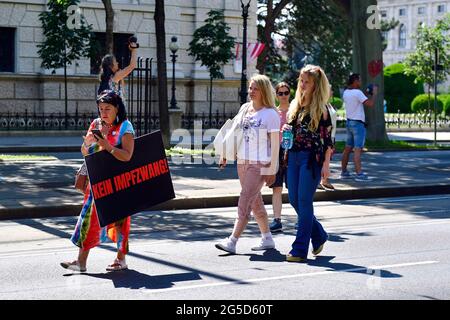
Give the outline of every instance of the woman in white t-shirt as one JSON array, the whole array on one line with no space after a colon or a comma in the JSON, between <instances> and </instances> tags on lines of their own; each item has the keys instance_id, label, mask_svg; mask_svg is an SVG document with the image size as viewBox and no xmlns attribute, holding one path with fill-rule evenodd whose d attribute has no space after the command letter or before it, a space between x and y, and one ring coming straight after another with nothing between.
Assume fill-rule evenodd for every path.
<instances>
[{"instance_id":1,"label":"woman in white t-shirt","mask_svg":"<svg viewBox=\"0 0 450 320\"><path fill-rule=\"evenodd\" d=\"M280 118L275 108L274 90L269 78L263 75L256 75L251 78L249 84L249 94L251 102L244 104L241 108L244 113L239 127L242 131L243 139L237 149L237 166L239 179L242 187L238 204L238 214L232 234L227 238L216 244L216 248L231 253L236 253L236 243L247 225L252 211L259 226L262 238L259 244L251 249L255 251L276 248L269 228L268 219L261 193L264 183L269 186L273 184L278 167L279 143ZM222 159L220 165L226 165L226 159Z\"/></svg>"}]
</instances>

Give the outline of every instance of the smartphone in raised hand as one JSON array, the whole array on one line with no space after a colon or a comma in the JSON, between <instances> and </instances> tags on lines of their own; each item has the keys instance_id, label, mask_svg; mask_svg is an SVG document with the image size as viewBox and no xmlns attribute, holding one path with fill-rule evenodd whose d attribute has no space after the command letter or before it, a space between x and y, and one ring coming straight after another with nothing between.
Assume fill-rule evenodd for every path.
<instances>
[{"instance_id":1,"label":"smartphone in raised hand","mask_svg":"<svg viewBox=\"0 0 450 320\"><path fill-rule=\"evenodd\" d=\"M103 139L103 136L100 130L98 129L92 129L91 131L94 135L94 136L97 140L102 139Z\"/></svg>"}]
</instances>

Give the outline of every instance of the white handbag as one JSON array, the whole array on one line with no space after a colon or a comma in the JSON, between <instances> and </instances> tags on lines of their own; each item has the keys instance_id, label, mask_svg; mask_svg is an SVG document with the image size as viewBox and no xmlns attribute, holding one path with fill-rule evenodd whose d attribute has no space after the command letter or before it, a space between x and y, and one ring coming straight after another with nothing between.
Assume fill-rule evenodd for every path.
<instances>
[{"instance_id":1,"label":"white handbag","mask_svg":"<svg viewBox=\"0 0 450 320\"><path fill-rule=\"evenodd\" d=\"M228 119L218 132L215 138L213 143L216 155L219 155L220 158L232 161L236 160L237 156L237 152L241 143L243 139L243 132L240 127L243 117L246 113L251 103L246 103L248 104L243 105L237 115L232 119Z\"/></svg>"}]
</instances>

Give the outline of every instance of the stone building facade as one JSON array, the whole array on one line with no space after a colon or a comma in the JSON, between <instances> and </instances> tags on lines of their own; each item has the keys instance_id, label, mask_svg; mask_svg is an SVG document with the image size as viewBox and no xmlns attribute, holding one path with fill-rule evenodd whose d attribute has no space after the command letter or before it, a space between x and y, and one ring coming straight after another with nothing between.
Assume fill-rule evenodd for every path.
<instances>
[{"instance_id":1,"label":"stone building facade","mask_svg":"<svg viewBox=\"0 0 450 320\"><path fill-rule=\"evenodd\" d=\"M450 0L379 0L378 4L382 20L390 20L393 18L399 21L399 25L394 29L386 33L384 36L387 40L388 45L384 53L383 59L386 65L390 65L401 61L405 58L407 54L413 52L416 46L413 36L417 30L418 26L422 23L429 25L435 25L436 21L443 18L445 14L450 12Z\"/></svg>"},{"instance_id":2,"label":"stone building facade","mask_svg":"<svg viewBox=\"0 0 450 320\"><path fill-rule=\"evenodd\" d=\"M41 66L37 45L43 41L43 33L39 16L46 8L46 0L0 0L0 38L3 48L0 52L3 62L0 66L0 113L25 111L41 113L64 112L64 87L63 70L58 70L53 76L50 70L44 70ZM231 28L230 33L238 43L242 41L242 13L240 0L166 0L165 5L168 85L170 94L172 67L169 46L172 36L177 36L179 48L176 66L176 98L179 106L183 112L198 113L209 111L209 73L187 52L194 30L203 25L208 13L211 9L224 9L226 21ZM114 34L136 35L140 44L139 56L156 59L156 43L154 17L154 0L112 0L115 13ZM95 111L95 96L98 83L98 76L90 73L90 59L82 59L68 69L68 83L69 113ZM233 61L224 66L225 80L215 80L213 88L213 112L235 112L239 107L239 91L241 75L233 70ZM105 11L101 0L81 0L80 5L82 13L95 32L105 32ZM257 34L256 25L256 1L251 1L248 25L248 42L255 42ZM256 61L248 64L248 75L256 72ZM156 69L156 61L152 67Z\"/></svg>"},{"instance_id":3,"label":"stone building facade","mask_svg":"<svg viewBox=\"0 0 450 320\"><path fill-rule=\"evenodd\" d=\"M378 4L380 12L381 19L390 21L393 18L399 22L399 25L394 29L387 32L383 35L387 42L387 47L383 54L383 61L386 66L403 61L405 57L416 49L416 44L413 36L416 32L419 25L423 23L429 26L435 25L438 20L443 18L448 13L450 13L450 0L378 0ZM439 86L439 92L450 92L450 78Z\"/></svg>"}]
</instances>

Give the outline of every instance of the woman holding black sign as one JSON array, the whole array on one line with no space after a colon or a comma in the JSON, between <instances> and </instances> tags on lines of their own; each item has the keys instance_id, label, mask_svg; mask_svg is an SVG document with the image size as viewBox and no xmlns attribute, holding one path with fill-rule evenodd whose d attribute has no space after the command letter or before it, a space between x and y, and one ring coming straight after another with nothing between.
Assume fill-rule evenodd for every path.
<instances>
[{"instance_id":1,"label":"woman holding black sign","mask_svg":"<svg viewBox=\"0 0 450 320\"><path fill-rule=\"evenodd\" d=\"M83 156L104 150L110 153L117 159L121 161L129 161L133 155L134 147L134 130L131 122L127 120L126 110L121 97L115 91L109 90L105 90L97 97L97 101L100 117L94 120L91 124L87 134L84 139L81 149ZM117 271L127 269L127 265L125 260L125 256L128 252L128 240L130 228L130 217L128 217L102 228L100 226L90 184L85 191L83 206L71 240L74 244L80 248L77 260L70 262L62 262L61 266L67 269L83 272L86 272L86 264L90 249L98 245L103 242L108 238L117 243L117 256L113 263L107 267L107 271Z\"/></svg>"}]
</instances>

